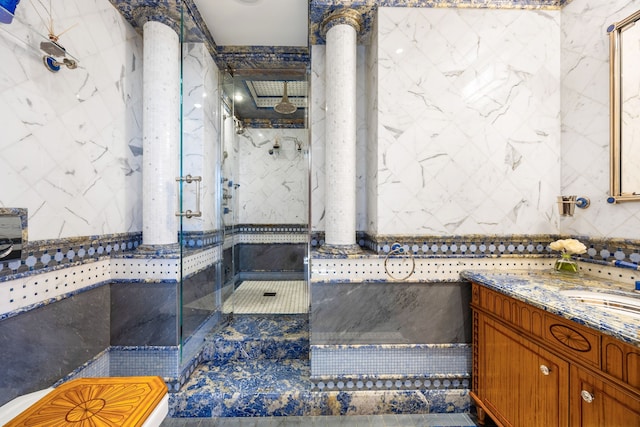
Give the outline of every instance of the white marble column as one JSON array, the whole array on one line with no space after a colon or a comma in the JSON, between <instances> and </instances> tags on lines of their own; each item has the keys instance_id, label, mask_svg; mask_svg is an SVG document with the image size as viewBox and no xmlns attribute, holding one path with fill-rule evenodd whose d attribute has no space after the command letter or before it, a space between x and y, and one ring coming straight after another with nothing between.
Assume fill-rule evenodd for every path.
<instances>
[{"instance_id":1,"label":"white marble column","mask_svg":"<svg viewBox=\"0 0 640 427\"><path fill-rule=\"evenodd\" d=\"M322 250L329 252L356 252L360 249L356 242L356 65L357 35L361 28L361 15L352 9L343 9L328 17L323 23L323 29L326 34L326 60L325 81L326 93L325 170L326 174L325 191L325 244Z\"/></svg>"},{"instance_id":2,"label":"white marble column","mask_svg":"<svg viewBox=\"0 0 640 427\"><path fill-rule=\"evenodd\" d=\"M180 43L178 35L172 27L157 21L149 20L143 24L143 68L143 186L142 190L143 210L143 239L142 250L169 250L178 248L177 236L179 220L175 214L178 210L176 178L179 174L180 84Z\"/></svg>"}]
</instances>

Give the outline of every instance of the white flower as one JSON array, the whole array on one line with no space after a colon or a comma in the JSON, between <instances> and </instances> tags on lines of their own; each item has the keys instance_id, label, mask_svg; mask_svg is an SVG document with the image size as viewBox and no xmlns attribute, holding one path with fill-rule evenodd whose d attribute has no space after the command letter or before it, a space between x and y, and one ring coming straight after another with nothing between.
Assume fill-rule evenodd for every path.
<instances>
[{"instance_id":1,"label":"white flower","mask_svg":"<svg viewBox=\"0 0 640 427\"><path fill-rule=\"evenodd\" d=\"M586 246L579 241L575 239L562 239L550 243L549 247L553 250L560 251L564 253L575 254L581 254L585 253L587 249Z\"/></svg>"}]
</instances>

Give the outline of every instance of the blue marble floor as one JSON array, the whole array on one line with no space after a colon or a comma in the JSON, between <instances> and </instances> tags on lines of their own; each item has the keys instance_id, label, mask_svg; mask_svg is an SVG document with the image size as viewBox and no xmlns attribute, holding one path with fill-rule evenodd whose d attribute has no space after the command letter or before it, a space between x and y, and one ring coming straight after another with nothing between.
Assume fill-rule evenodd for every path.
<instances>
[{"instance_id":1,"label":"blue marble floor","mask_svg":"<svg viewBox=\"0 0 640 427\"><path fill-rule=\"evenodd\" d=\"M416 424L421 425L451 425L472 426L476 424L461 424L460 420L467 422L468 407L457 407L456 392L466 396L466 391L429 390L401 389L377 390L314 390L310 377L308 316L236 316L227 327L208 338L203 360L179 392L169 394L169 419L186 423L174 425L221 425L233 418L243 418L242 425L295 425L296 419L304 425L323 425L337 422L343 418L352 425L368 422L370 415L411 414L418 420L426 420L421 414L442 415L437 424ZM458 420L448 420L449 424L442 424L443 418L459 416ZM388 418L372 419L377 423ZM198 421L205 424L188 424ZM393 424L370 424L375 425L397 425ZM257 422L273 424L252 424Z\"/></svg>"}]
</instances>

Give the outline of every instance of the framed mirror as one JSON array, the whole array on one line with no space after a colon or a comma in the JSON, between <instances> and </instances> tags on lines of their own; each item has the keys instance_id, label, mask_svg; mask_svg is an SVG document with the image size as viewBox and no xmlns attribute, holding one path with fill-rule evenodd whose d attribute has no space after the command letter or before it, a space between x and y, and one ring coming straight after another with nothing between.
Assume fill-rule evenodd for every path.
<instances>
[{"instance_id":1,"label":"framed mirror","mask_svg":"<svg viewBox=\"0 0 640 427\"><path fill-rule=\"evenodd\" d=\"M640 11L638 11L621 21L613 24L607 29L610 40L610 192L608 203L628 201L640 201L640 142L640 72L640 25L635 25L640 18Z\"/></svg>"}]
</instances>

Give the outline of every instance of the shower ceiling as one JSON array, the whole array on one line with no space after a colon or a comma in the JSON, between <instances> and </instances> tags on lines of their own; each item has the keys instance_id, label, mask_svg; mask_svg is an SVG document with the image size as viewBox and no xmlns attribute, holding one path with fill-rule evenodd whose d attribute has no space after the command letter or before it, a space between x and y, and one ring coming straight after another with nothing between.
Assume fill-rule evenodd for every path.
<instances>
[{"instance_id":1,"label":"shower ceiling","mask_svg":"<svg viewBox=\"0 0 640 427\"><path fill-rule=\"evenodd\" d=\"M284 81L280 80L256 80L240 76L234 78L234 104L236 115L243 119L270 119L274 118L283 119L304 119L304 110L307 104L307 82L304 80L291 80L287 79L287 89L289 102L296 106L297 110L292 114L283 115L274 111L274 106L281 102L283 95Z\"/></svg>"},{"instance_id":2,"label":"shower ceiling","mask_svg":"<svg viewBox=\"0 0 640 427\"><path fill-rule=\"evenodd\" d=\"M306 64L295 58L300 57L308 58L309 21L308 0L200 0L193 0L196 6L222 56L228 63L234 78L234 94L226 93L230 97L234 96L235 114L242 120L250 119L265 120L275 119L298 120L304 119L307 102ZM298 108L295 113L288 115L281 115L272 108L282 100L284 81L288 82L288 100Z\"/></svg>"}]
</instances>

